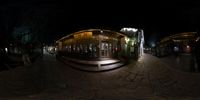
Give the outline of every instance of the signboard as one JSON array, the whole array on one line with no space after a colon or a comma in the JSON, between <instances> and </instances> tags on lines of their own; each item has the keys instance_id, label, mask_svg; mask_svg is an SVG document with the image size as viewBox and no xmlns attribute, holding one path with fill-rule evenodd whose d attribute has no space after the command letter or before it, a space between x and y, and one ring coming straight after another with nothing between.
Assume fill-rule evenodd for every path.
<instances>
[{"instance_id":1,"label":"signboard","mask_svg":"<svg viewBox=\"0 0 200 100\"><path fill-rule=\"evenodd\" d=\"M92 32L83 32L81 33L75 34L74 37L75 40L79 40L92 38Z\"/></svg>"},{"instance_id":2,"label":"signboard","mask_svg":"<svg viewBox=\"0 0 200 100\"><path fill-rule=\"evenodd\" d=\"M67 44L71 44L73 41L73 39L67 39L62 43L66 45Z\"/></svg>"}]
</instances>

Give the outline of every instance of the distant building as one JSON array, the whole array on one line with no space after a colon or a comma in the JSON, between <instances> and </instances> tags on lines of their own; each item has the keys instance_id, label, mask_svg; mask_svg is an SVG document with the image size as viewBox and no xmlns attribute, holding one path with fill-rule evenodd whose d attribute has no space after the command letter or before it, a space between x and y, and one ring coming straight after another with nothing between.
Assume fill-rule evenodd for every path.
<instances>
[{"instance_id":1,"label":"distant building","mask_svg":"<svg viewBox=\"0 0 200 100\"><path fill-rule=\"evenodd\" d=\"M197 34L197 32L183 32L185 33L181 33L169 36L162 39L158 44L156 48L156 51L158 56L162 56L174 53L191 53L191 48L195 42L198 37Z\"/></svg>"},{"instance_id":2,"label":"distant building","mask_svg":"<svg viewBox=\"0 0 200 100\"><path fill-rule=\"evenodd\" d=\"M141 33L142 32L143 33L143 31L139 31L139 30L129 34L126 32L121 30L121 32L117 32L109 30L95 29L87 29L89 30L84 30L73 33L66 36L56 41L56 44L58 52L62 52L64 55L79 58L119 58L123 57L128 58L135 58L133 57L142 55L143 51L144 50L139 48L142 47L143 47L143 45L144 39L140 39L137 37L143 37L143 34L141 35L137 35ZM136 54L137 51L137 56Z\"/></svg>"}]
</instances>

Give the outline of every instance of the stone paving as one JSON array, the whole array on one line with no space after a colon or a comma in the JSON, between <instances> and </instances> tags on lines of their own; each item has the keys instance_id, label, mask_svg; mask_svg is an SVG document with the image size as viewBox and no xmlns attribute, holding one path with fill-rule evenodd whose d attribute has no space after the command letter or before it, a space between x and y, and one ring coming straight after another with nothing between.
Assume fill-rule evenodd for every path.
<instances>
[{"instance_id":1,"label":"stone paving","mask_svg":"<svg viewBox=\"0 0 200 100\"><path fill-rule=\"evenodd\" d=\"M200 99L200 73L193 73L183 72L172 68L168 66L168 64L164 63L158 58L155 57L148 54L145 54L138 62L134 61L130 64L123 67L105 72L87 72L76 70L72 68L61 62L57 61L55 57L48 55L44 56L44 58L36 61L32 66L20 67L13 70L2 72L0 74L0 100L114 100L112 99L119 100L196 100Z\"/></svg>"},{"instance_id":2,"label":"stone paving","mask_svg":"<svg viewBox=\"0 0 200 100\"><path fill-rule=\"evenodd\" d=\"M180 54L177 56L173 55L169 55L164 57L160 57L160 58L163 62L168 63L168 66L169 64L171 68L172 66L172 68L187 72L192 72L191 69L191 64L192 58L190 54L186 54L182 53L184 54ZM193 72L195 72L194 70Z\"/></svg>"}]
</instances>

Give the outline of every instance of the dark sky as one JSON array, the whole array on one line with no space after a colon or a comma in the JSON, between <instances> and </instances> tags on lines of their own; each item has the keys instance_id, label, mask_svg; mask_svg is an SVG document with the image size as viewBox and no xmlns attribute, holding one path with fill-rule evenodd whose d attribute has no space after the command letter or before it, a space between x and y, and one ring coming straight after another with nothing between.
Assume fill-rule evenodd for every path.
<instances>
[{"instance_id":1,"label":"dark sky","mask_svg":"<svg viewBox=\"0 0 200 100\"><path fill-rule=\"evenodd\" d=\"M143 1L116 1L112 3L108 3L108 1L76 1L62 1L58 2L58 0L30 0L32 1L23 0L17 1L10 0L6 1L0 1L0 10L5 11L0 14L6 14L4 12L14 13L16 14L11 14L13 21L17 20L18 24L22 19L18 18L28 9L36 9L35 11L39 13L44 13L45 18L46 20L47 26L44 30L48 30L48 36L52 39L56 39L66 34L84 29L91 28L104 28L116 30L120 30L123 27L129 27L142 28L145 32L146 40L150 40L152 38L161 38L165 36L179 32L192 31L196 31L200 26L199 22L200 14L200 1L179 1L181 2L175 1Z\"/></svg>"}]
</instances>

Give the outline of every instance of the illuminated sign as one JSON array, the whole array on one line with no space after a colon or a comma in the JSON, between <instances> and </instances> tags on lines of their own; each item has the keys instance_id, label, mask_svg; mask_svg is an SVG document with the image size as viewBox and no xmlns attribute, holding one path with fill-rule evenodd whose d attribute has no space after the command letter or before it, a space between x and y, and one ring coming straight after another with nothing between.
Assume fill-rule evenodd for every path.
<instances>
[{"instance_id":1,"label":"illuminated sign","mask_svg":"<svg viewBox=\"0 0 200 100\"><path fill-rule=\"evenodd\" d=\"M92 38L92 32L80 32L82 33L75 34L74 37L75 40L87 39Z\"/></svg>"},{"instance_id":2,"label":"illuminated sign","mask_svg":"<svg viewBox=\"0 0 200 100\"><path fill-rule=\"evenodd\" d=\"M123 28L119 31L126 32L137 32L139 30L135 28Z\"/></svg>"},{"instance_id":3,"label":"illuminated sign","mask_svg":"<svg viewBox=\"0 0 200 100\"><path fill-rule=\"evenodd\" d=\"M73 39L66 39L63 43L65 44L69 44L73 42Z\"/></svg>"}]
</instances>

